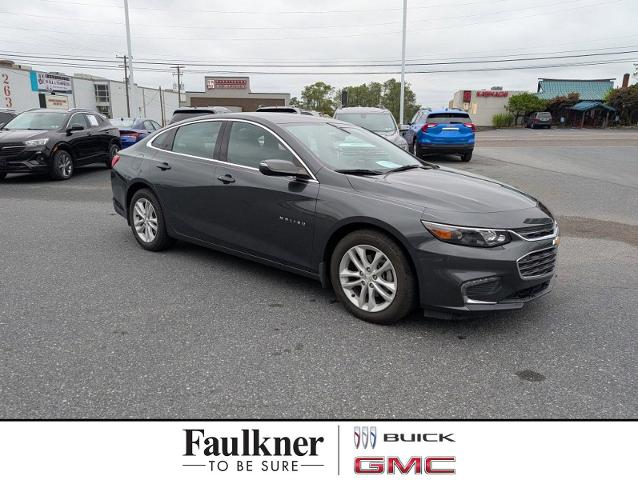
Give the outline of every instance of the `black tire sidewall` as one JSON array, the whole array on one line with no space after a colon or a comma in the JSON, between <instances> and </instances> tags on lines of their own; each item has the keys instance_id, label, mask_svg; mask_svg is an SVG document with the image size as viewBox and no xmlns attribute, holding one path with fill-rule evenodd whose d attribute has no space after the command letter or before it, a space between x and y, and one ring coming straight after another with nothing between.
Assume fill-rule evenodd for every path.
<instances>
[{"instance_id":1,"label":"black tire sidewall","mask_svg":"<svg viewBox=\"0 0 638 480\"><path fill-rule=\"evenodd\" d=\"M469 162L472 158L473 152L467 152L469 153L465 153L461 156L461 160L464 162Z\"/></svg>"},{"instance_id":2,"label":"black tire sidewall","mask_svg":"<svg viewBox=\"0 0 638 480\"><path fill-rule=\"evenodd\" d=\"M373 230L359 230L346 235L337 245L333 251L330 261L330 279L337 298L344 307L355 316L368 322L387 325L397 323L414 309L416 300L416 280L406 255L398 244L386 234ZM393 303L382 312L366 312L353 305L344 293L339 280L339 265L344 254L355 245L370 245L379 249L388 257L394 266L397 278L397 292Z\"/></svg>"},{"instance_id":3,"label":"black tire sidewall","mask_svg":"<svg viewBox=\"0 0 638 480\"><path fill-rule=\"evenodd\" d=\"M164 214L158 199L153 192L149 189L144 188L137 191L131 199L128 210L129 224L134 237L140 246L147 250L154 251L159 251L168 248L174 240L168 236L165 224ZM157 216L158 230L155 239L151 242L144 242L139 237L135 229L133 214L135 203L142 198L147 199L153 206Z\"/></svg>"},{"instance_id":4,"label":"black tire sidewall","mask_svg":"<svg viewBox=\"0 0 638 480\"><path fill-rule=\"evenodd\" d=\"M105 163L108 170L112 168L112 157L118 153L120 149L118 145L116 143L112 143L109 147L107 153L108 157ZM117 149L113 155L111 154L113 147L116 147Z\"/></svg>"}]
</instances>

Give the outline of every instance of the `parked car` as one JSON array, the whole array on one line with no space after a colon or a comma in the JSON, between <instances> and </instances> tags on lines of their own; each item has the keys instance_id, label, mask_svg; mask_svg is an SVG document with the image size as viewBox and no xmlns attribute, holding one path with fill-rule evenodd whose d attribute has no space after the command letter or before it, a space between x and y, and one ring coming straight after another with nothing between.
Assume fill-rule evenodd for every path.
<instances>
[{"instance_id":1,"label":"parked car","mask_svg":"<svg viewBox=\"0 0 638 480\"><path fill-rule=\"evenodd\" d=\"M307 116L292 122L290 115L267 113L214 115L172 126L146 138L116 155L111 176L114 210L128 220L134 238L145 250L158 251L168 248L178 239L209 247L319 280L326 286L332 285L338 299L349 312L366 321L386 324L396 322L419 305L430 315L516 309L550 291L557 258L558 228L550 212L536 199L502 183L464 171L440 167L418 159L363 128L333 119Z\"/></svg>"},{"instance_id":2,"label":"parked car","mask_svg":"<svg viewBox=\"0 0 638 480\"><path fill-rule=\"evenodd\" d=\"M539 127L551 128L552 122L552 117L550 112L533 112L525 118L525 124L527 128L531 128L533 129Z\"/></svg>"},{"instance_id":3,"label":"parked car","mask_svg":"<svg viewBox=\"0 0 638 480\"><path fill-rule=\"evenodd\" d=\"M111 124L119 129L121 144L122 148L126 148L134 144L156 130L160 129L162 127L158 123L151 119L139 118L116 118L110 120Z\"/></svg>"},{"instance_id":4,"label":"parked car","mask_svg":"<svg viewBox=\"0 0 638 480\"><path fill-rule=\"evenodd\" d=\"M462 161L467 162L471 160L475 142L476 127L472 122L469 114L461 110L448 108L440 110L424 110L417 112L413 118L404 136L411 150L418 158L430 154L460 154Z\"/></svg>"},{"instance_id":5,"label":"parked car","mask_svg":"<svg viewBox=\"0 0 638 480\"><path fill-rule=\"evenodd\" d=\"M172 116L168 123L168 124L172 124L191 117L207 115L213 114L230 113L231 110L225 107L219 106L214 106L212 107L185 107L179 108L174 111Z\"/></svg>"},{"instance_id":6,"label":"parked car","mask_svg":"<svg viewBox=\"0 0 638 480\"><path fill-rule=\"evenodd\" d=\"M17 115L17 114L14 110L10 109L0 108L0 128L7 123Z\"/></svg>"},{"instance_id":7,"label":"parked car","mask_svg":"<svg viewBox=\"0 0 638 480\"><path fill-rule=\"evenodd\" d=\"M408 150L408 145L405 139L403 138L394 118L390 111L386 109L370 107L347 107L337 109L334 114L334 118L343 121L351 123L371 131L385 138L403 149Z\"/></svg>"},{"instance_id":8,"label":"parked car","mask_svg":"<svg viewBox=\"0 0 638 480\"><path fill-rule=\"evenodd\" d=\"M311 111L305 111L300 108L292 106L264 106L256 108L256 111L259 112L284 113L301 114L312 115Z\"/></svg>"},{"instance_id":9,"label":"parked car","mask_svg":"<svg viewBox=\"0 0 638 480\"><path fill-rule=\"evenodd\" d=\"M72 176L76 167L101 162L110 168L111 160L121 147L118 129L111 125L107 119L98 113L87 110L75 109L64 111L48 109L33 109L20 114L6 124L0 131L0 180L10 173L47 173L55 180L66 180Z\"/></svg>"}]
</instances>

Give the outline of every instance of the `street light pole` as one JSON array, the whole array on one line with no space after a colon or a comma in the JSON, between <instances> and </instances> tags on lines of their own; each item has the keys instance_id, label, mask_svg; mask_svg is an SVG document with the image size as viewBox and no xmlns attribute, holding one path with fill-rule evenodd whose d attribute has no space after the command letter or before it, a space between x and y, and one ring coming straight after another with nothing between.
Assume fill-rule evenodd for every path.
<instances>
[{"instance_id":1,"label":"street light pole","mask_svg":"<svg viewBox=\"0 0 638 480\"><path fill-rule=\"evenodd\" d=\"M402 44L402 56L401 77L400 100L400 124L404 124L404 104L405 82L405 61L406 41L407 19L407 0L403 0L403 21Z\"/></svg>"},{"instance_id":2,"label":"street light pole","mask_svg":"<svg viewBox=\"0 0 638 480\"><path fill-rule=\"evenodd\" d=\"M128 68L129 75L128 78L128 86L129 96L131 100L131 109L134 112L134 116L137 116L137 105L135 93L135 89L133 69L133 61L130 30L129 13L128 0L124 0L125 19L126 33L127 38Z\"/></svg>"}]
</instances>

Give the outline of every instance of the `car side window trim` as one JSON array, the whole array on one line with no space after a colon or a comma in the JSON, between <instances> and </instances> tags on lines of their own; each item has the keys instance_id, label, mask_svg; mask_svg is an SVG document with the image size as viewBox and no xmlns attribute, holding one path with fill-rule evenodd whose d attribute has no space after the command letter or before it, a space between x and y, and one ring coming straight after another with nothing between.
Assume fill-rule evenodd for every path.
<instances>
[{"instance_id":1,"label":"car side window trim","mask_svg":"<svg viewBox=\"0 0 638 480\"><path fill-rule=\"evenodd\" d=\"M174 152L170 150L164 150L153 145L154 140L163 133L170 130L175 130L180 127L196 123L209 122L224 122L218 135L217 140L217 145L222 140L221 148L215 147L214 156L217 154L224 159L228 146L228 134L231 122L239 122L250 123L262 128L273 135L285 148L289 150L311 177L307 181L319 183L315 176L298 154L275 132L269 128L257 122L241 119L205 119L203 120L198 120L173 126L154 134L147 144L150 148L175 155L182 155L202 160L228 165L232 165L241 168L257 171L259 170L256 168L232 163L215 158L208 158Z\"/></svg>"},{"instance_id":2,"label":"car side window trim","mask_svg":"<svg viewBox=\"0 0 638 480\"><path fill-rule=\"evenodd\" d=\"M83 119L81 123L85 126L85 128L89 125L88 120L85 119L84 114L83 112L77 112L75 113L74 113L70 116L65 128L69 128L75 116L79 116Z\"/></svg>"}]
</instances>

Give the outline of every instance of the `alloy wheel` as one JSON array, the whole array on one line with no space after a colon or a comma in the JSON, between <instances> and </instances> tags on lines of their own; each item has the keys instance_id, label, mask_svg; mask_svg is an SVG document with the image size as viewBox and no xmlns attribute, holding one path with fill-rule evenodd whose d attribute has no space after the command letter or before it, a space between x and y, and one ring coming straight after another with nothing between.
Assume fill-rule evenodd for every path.
<instances>
[{"instance_id":1,"label":"alloy wheel","mask_svg":"<svg viewBox=\"0 0 638 480\"><path fill-rule=\"evenodd\" d=\"M57 168L61 177L66 178L70 177L73 171L73 162L71 157L68 153L64 151L60 151L58 154L57 163Z\"/></svg>"},{"instance_id":2,"label":"alloy wheel","mask_svg":"<svg viewBox=\"0 0 638 480\"><path fill-rule=\"evenodd\" d=\"M114 156L118 153L119 149L117 145L116 144L112 144L109 150L109 162L111 161Z\"/></svg>"},{"instance_id":3,"label":"alloy wheel","mask_svg":"<svg viewBox=\"0 0 638 480\"><path fill-rule=\"evenodd\" d=\"M157 214L153 205L147 198L141 198L135 203L134 207L133 218L135 230L140 240L146 243L151 243L156 238L158 231L158 223Z\"/></svg>"},{"instance_id":4,"label":"alloy wheel","mask_svg":"<svg viewBox=\"0 0 638 480\"><path fill-rule=\"evenodd\" d=\"M397 276L394 266L387 256L379 249L370 245L357 245L346 251L339 264L339 276L341 287L351 303L362 310L369 312L381 312L390 306L395 298L397 290Z\"/></svg>"}]
</instances>

